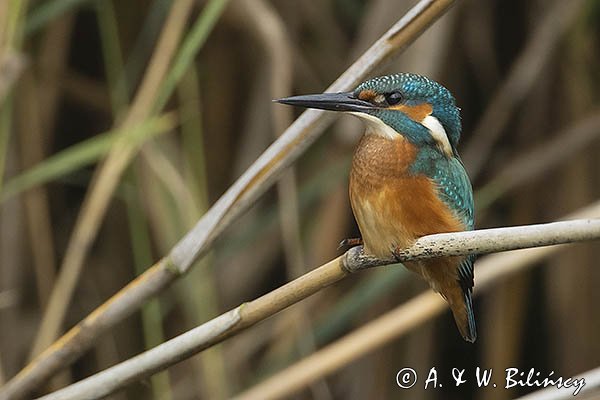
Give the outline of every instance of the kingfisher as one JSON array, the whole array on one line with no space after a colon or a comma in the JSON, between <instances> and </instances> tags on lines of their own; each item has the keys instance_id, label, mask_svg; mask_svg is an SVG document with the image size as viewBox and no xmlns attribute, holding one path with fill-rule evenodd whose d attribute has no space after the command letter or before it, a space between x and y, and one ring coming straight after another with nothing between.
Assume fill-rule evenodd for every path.
<instances>
[{"instance_id":1,"label":"kingfisher","mask_svg":"<svg viewBox=\"0 0 600 400\"><path fill-rule=\"evenodd\" d=\"M348 239L345 243L362 244L364 253L383 259L396 257L398 249L409 247L420 237L431 234L472 230L474 225L474 208L472 186L457 150L461 129L459 109L451 92L440 84L426 77L409 72L372 78L362 83L351 92L315 94L284 98L275 101L283 104L348 113L365 121L365 131L354 153L349 179L349 194L351 206L363 239ZM476 329L472 301L472 292L474 284L474 256L447 257L407 262L403 265L425 279L433 290L439 293L448 302L460 334L468 342L476 341Z\"/></svg>"}]
</instances>

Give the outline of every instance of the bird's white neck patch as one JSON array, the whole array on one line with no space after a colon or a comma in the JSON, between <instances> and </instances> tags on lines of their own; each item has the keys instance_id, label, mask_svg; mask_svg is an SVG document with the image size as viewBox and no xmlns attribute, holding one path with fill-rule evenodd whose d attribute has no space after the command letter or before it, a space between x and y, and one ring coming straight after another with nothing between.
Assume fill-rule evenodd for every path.
<instances>
[{"instance_id":1,"label":"bird's white neck patch","mask_svg":"<svg viewBox=\"0 0 600 400\"><path fill-rule=\"evenodd\" d=\"M361 119L365 122L366 128L365 134L372 134L380 136L391 140L402 139L403 137L392 128L379 119L375 117L365 113L359 112L349 112L349 113Z\"/></svg>"},{"instance_id":2,"label":"bird's white neck patch","mask_svg":"<svg viewBox=\"0 0 600 400\"><path fill-rule=\"evenodd\" d=\"M437 118L431 115L427 115L420 123L427 128L430 132L435 141L437 142L443 152L448 156L452 156L453 154L452 148L449 142L447 134L443 126Z\"/></svg>"}]
</instances>

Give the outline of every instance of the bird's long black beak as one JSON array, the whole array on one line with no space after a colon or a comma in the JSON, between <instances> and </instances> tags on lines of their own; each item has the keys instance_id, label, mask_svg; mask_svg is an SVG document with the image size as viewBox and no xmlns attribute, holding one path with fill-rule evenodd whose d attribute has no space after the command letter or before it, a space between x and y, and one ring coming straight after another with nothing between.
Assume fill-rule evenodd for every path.
<instances>
[{"instance_id":1,"label":"bird's long black beak","mask_svg":"<svg viewBox=\"0 0 600 400\"><path fill-rule=\"evenodd\" d=\"M363 100L357 99L352 92L346 92L342 93L328 93L296 96L274 100L279 103L296 106L334 111L345 111L364 112L373 108L372 104Z\"/></svg>"}]
</instances>

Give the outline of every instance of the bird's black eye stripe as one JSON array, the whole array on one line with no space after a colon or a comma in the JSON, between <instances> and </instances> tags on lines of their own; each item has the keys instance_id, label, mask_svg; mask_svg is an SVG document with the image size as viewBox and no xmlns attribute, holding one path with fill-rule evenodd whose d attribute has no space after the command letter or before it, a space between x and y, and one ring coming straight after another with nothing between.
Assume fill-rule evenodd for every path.
<instances>
[{"instance_id":1,"label":"bird's black eye stripe","mask_svg":"<svg viewBox=\"0 0 600 400\"><path fill-rule=\"evenodd\" d=\"M398 104L403 101L404 97L403 96L400 92L396 91L393 92L385 94L385 98L388 104L391 106Z\"/></svg>"}]
</instances>

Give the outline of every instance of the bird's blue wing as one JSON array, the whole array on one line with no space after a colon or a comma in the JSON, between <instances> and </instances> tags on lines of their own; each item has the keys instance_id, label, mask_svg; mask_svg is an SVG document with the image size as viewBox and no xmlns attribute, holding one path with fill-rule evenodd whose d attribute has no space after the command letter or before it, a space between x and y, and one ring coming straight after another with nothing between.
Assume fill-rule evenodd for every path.
<instances>
[{"instance_id":1,"label":"bird's blue wing","mask_svg":"<svg viewBox=\"0 0 600 400\"><path fill-rule=\"evenodd\" d=\"M446 164L437 168L432 178L438 186L439 191L441 198L448 207L453 210L465 226L467 230L473 229L474 223L474 208L472 187L470 181L462 163L459 158L452 158L447 160Z\"/></svg>"},{"instance_id":2,"label":"bird's blue wing","mask_svg":"<svg viewBox=\"0 0 600 400\"><path fill-rule=\"evenodd\" d=\"M474 223L474 207L472 187L468 176L460 159L454 158L447 159L446 165L439 165L432 177L438 188L441 199L454 211L456 215L463 223L467 230L473 229ZM474 255L467 256L459 268L459 275L461 286L466 290L471 290L473 286L473 264L475 257Z\"/></svg>"},{"instance_id":3,"label":"bird's blue wing","mask_svg":"<svg viewBox=\"0 0 600 400\"><path fill-rule=\"evenodd\" d=\"M461 219L467 230L473 229L474 225L474 207L472 187L470 181L462 163L459 158L452 158L447 161L447 165L437 168L434 174L433 179L437 185L442 200L456 213L457 217ZM471 296L474 283L474 271L473 266L476 256L474 255L468 255L461 263L458 269L458 280L464 294L469 318L469 326L473 339L476 335L475 330L475 323L472 308Z\"/></svg>"}]
</instances>

